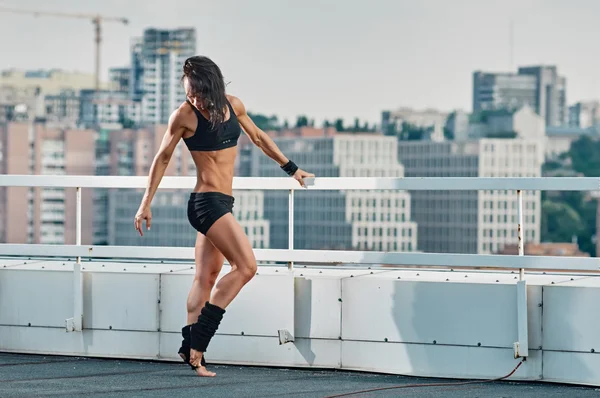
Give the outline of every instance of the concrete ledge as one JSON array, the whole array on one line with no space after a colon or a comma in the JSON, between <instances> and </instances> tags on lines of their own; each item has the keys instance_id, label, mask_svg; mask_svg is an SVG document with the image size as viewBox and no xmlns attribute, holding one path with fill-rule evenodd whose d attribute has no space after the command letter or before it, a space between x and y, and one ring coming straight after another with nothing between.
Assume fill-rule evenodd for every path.
<instances>
[{"instance_id":1,"label":"concrete ledge","mask_svg":"<svg viewBox=\"0 0 600 398\"><path fill-rule=\"evenodd\" d=\"M429 377L484 379L504 376L517 365L512 345L517 339L516 274L491 272L459 272L447 270L387 270L303 268L289 272L286 268L259 267L258 273L228 309L222 324L206 355L209 363L346 369ZM166 264L87 262L83 265L84 332L66 332L64 323L73 313L72 263L56 261L4 262L0 259L0 351L12 352L181 361L176 354L181 341L180 331L185 322L185 303L193 275L190 264ZM594 316L600 293L600 278L595 276L527 274L529 358L510 379L555 381L600 386L600 333L600 319ZM279 345L277 332L282 328L294 334L295 342Z\"/></svg>"}]
</instances>

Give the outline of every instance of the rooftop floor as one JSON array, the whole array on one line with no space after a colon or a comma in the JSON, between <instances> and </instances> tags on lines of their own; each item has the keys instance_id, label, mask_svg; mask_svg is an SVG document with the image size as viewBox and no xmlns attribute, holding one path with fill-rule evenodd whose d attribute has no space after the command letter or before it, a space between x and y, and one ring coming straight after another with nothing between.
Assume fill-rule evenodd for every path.
<instances>
[{"instance_id":1,"label":"rooftop floor","mask_svg":"<svg viewBox=\"0 0 600 398\"><path fill-rule=\"evenodd\" d=\"M101 395L107 397L156 397L160 396L185 397L197 395L219 397L324 397L376 388L441 382L448 383L453 381L343 371L288 369L230 366L210 366L217 374L216 378L199 378L183 363L160 362L53 356L44 356L0 353L0 396L7 397ZM564 396L581 397L597 397L600 389L594 388L525 382L492 382L466 385L394 389L353 395L355 397L388 397L400 395L410 397L560 397Z\"/></svg>"}]
</instances>

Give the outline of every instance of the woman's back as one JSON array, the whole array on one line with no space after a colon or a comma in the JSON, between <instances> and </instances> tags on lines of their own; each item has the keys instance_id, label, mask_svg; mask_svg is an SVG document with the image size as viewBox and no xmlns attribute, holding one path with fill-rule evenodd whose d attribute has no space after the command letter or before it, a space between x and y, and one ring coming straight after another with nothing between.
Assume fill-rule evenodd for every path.
<instances>
[{"instance_id":1,"label":"woman's back","mask_svg":"<svg viewBox=\"0 0 600 398\"><path fill-rule=\"evenodd\" d=\"M233 107L228 99L227 105L222 122L213 125L209 119L211 115L205 110L200 110L188 100L182 106L181 116L186 119L184 123L188 127L188 131L183 135L183 140L191 154L197 170L197 183L194 189L195 192L221 192L231 195L235 161L237 153L237 142L241 132L241 128Z\"/></svg>"}]
</instances>

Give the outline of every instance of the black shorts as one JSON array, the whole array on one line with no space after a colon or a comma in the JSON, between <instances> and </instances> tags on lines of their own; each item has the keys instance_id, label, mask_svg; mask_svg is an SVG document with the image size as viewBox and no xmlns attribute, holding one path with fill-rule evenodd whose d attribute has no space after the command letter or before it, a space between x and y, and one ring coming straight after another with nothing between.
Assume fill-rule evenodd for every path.
<instances>
[{"instance_id":1,"label":"black shorts","mask_svg":"<svg viewBox=\"0 0 600 398\"><path fill-rule=\"evenodd\" d=\"M188 219L191 225L199 232L205 235L210 228L219 218L228 213L232 213L234 201L234 197L229 195L218 192L191 192L188 204Z\"/></svg>"}]
</instances>

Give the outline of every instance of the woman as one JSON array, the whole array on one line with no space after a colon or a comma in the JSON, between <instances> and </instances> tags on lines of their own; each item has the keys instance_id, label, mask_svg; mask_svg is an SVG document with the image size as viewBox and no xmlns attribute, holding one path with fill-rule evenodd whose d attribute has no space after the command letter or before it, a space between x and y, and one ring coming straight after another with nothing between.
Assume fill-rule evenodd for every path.
<instances>
[{"instance_id":1,"label":"woman","mask_svg":"<svg viewBox=\"0 0 600 398\"><path fill-rule=\"evenodd\" d=\"M271 138L256 126L247 114L243 103L238 98L226 94L223 76L218 66L206 57L194 56L184 62L182 79L187 99L171 116L163 140L150 169L148 184L134 222L136 230L143 236L142 225L145 219L147 231L151 229L151 216L150 204L176 146L182 138L190 151L197 170L197 181L188 203L187 213L190 224L198 231L195 248L196 273L187 300L187 325L182 328L183 342L178 354L201 376L216 376L205 368L204 354L221 321L227 307L243 287L255 275L257 267L252 248L243 230L233 217L232 183L234 172L234 162L237 152L236 145L242 129L264 153L279 164L284 171L305 186L303 178L315 176L300 169L282 154ZM229 261L232 269L214 286L225 259Z\"/></svg>"}]
</instances>

